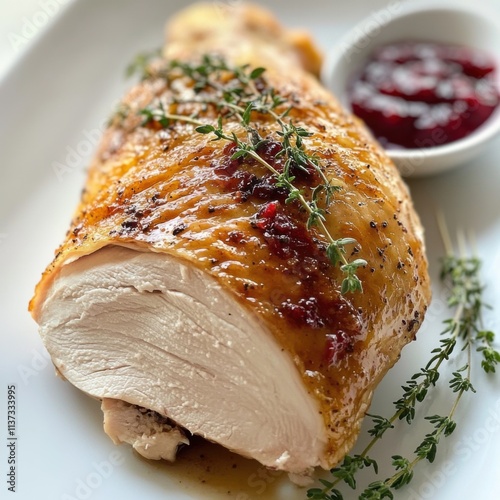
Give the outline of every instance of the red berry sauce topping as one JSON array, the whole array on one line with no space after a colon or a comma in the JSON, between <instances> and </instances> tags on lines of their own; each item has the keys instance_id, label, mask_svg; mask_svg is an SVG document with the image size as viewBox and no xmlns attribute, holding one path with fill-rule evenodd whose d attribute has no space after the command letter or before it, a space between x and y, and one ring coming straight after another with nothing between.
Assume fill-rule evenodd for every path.
<instances>
[{"instance_id":1,"label":"red berry sauce topping","mask_svg":"<svg viewBox=\"0 0 500 500\"><path fill-rule=\"evenodd\" d=\"M287 190L276 185L276 177L268 172L259 177L247 169L257 163L254 158L243 157L232 159L238 145L230 143L225 146L223 159L213 165L215 173L222 183L224 190L238 193L238 199L242 202L251 201L259 207L258 211L251 219L251 224L262 236L268 246L270 254L277 257L283 261L283 272L296 277L296 287L287 299L274 304L278 312L295 327L311 329L315 331L315 347L319 352L319 364L330 367L338 365L348 353L353 352L355 344L361 337L361 321L360 314L344 296L331 296L326 291L317 295L318 282L328 283L324 270L330 266L325 250L325 246L316 240L296 211L286 207ZM285 168L285 161L282 154L283 148L277 141L267 140L261 143L257 149L258 155L280 172ZM313 164L301 167L292 161L289 167L290 173L305 184L316 179L317 173ZM243 233L233 232L228 234L229 242L240 243L244 237Z\"/></svg>"},{"instance_id":2,"label":"red berry sauce topping","mask_svg":"<svg viewBox=\"0 0 500 500\"><path fill-rule=\"evenodd\" d=\"M264 238L268 244L271 253L281 258L286 259L295 258L300 259L315 252L315 245L309 232L304 224L296 221L282 210L278 201L274 201L264 205L254 219L252 225L263 232Z\"/></svg>"},{"instance_id":3,"label":"red berry sauce topping","mask_svg":"<svg viewBox=\"0 0 500 500\"><path fill-rule=\"evenodd\" d=\"M353 351L353 339L355 336L350 332L340 329L328 335L327 336L325 351L325 356L328 366L336 365L346 354Z\"/></svg>"},{"instance_id":4,"label":"red berry sauce topping","mask_svg":"<svg viewBox=\"0 0 500 500\"><path fill-rule=\"evenodd\" d=\"M414 42L400 42L379 48L350 86L349 93L352 111L363 120L385 147L395 148L426 148L448 143L465 137L486 121L499 103L500 98L495 63L489 56L478 50L459 46Z\"/></svg>"},{"instance_id":5,"label":"red berry sauce topping","mask_svg":"<svg viewBox=\"0 0 500 500\"><path fill-rule=\"evenodd\" d=\"M355 342L360 338L361 325L359 316L351 305L341 298L333 303L322 298L308 297L299 300L298 303L294 303L289 299L282 304L280 310L289 320L298 325L305 325L314 329L322 329L326 331L323 360L328 366L336 365L343 359L345 355L353 351Z\"/></svg>"}]
</instances>

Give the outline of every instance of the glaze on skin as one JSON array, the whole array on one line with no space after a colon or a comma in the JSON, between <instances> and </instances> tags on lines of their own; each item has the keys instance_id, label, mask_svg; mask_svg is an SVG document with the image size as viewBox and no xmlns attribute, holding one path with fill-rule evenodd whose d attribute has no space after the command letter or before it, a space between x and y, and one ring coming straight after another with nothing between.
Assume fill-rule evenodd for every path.
<instances>
[{"instance_id":1,"label":"glaze on skin","mask_svg":"<svg viewBox=\"0 0 500 500\"><path fill-rule=\"evenodd\" d=\"M126 119L115 118L105 135L89 172L87 184L65 240L43 276L30 307L36 320L48 289L63 265L111 244L175 255L213 276L264 323L279 344L289 353L310 392L316 399L330 436L323 466L333 467L353 445L375 386L400 355L401 348L415 337L431 298L421 225L396 168L359 121L346 112L303 66L304 54L318 54L305 38L290 37L265 11L245 6L237 15L220 18L211 5L192 7L175 18L169 26L165 56L169 59L197 60L204 52L216 52L232 63L266 67L265 82L293 102L292 120L315 134L304 141L308 152L317 154L331 182L342 186L326 216L326 226L334 238L354 237L359 245L349 247L348 261L358 257L368 261L368 265L357 272L365 292L341 296L339 289L344 275L326 260L324 237L316 228L305 231L306 218L296 207L284 204L284 195L269 185L265 168L247 160L231 166L231 145L225 141L211 142L212 137L198 134L190 124L174 123L166 129L142 125L138 112L159 96L170 95L163 79L146 80L132 88L122 102L131 109ZM265 116L255 114L252 118L262 136L272 136L278 126ZM315 184L307 175L296 182L305 189ZM244 137L236 120L224 128ZM199 113L204 119L217 116L213 110Z\"/></svg>"}]
</instances>

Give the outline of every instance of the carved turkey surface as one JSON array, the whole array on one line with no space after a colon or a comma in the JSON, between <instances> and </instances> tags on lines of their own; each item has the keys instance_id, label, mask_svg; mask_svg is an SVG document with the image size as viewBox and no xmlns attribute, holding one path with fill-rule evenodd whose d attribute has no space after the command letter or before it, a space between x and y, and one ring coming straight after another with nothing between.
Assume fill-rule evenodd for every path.
<instances>
[{"instance_id":1,"label":"carved turkey surface","mask_svg":"<svg viewBox=\"0 0 500 500\"><path fill-rule=\"evenodd\" d=\"M346 246L346 259L364 258L368 264L356 271L364 291L341 294L343 271L327 259L325 237L317 225L306 228L307 214L276 185L276 177L250 155L234 158L235 143L195 131L196 125L187 121L145 122L141 109L172 102L176 112L215 125L221 107L201 103L195 97L217 95L217 88L193 89L192 81L184 74L172 79L154 71L124 96L121 116L115 116L90 167L86 186L65 240L38 285L30 307L57 370L71 385L102 401L106 431L116 443L127 442L146 457L172 459L179 444L188 444L190 433L200 435L267 466L301 475L316 467L330 468L339 462L353 445L377 384L396 361L404 345L414 339L431 298L422 230L407 190L393 164L363 126L322 87L314 75L320 59L307 36L286 31L268 13L256 7L240 5L221 14L211 5L200 4L183 11L168 23L163 59L194 63L207 54L234 65L267 68L254 85L271 89L293 106L287 118L313 135L304 137L304 151L318 160L325 177L339 188L324 215L325 226L334 239L353 238L358 243ZM267 113L252 112L252 124L263 140L256 152L280 170L278 123ZM295 182L307 197L318 182L316 170L296 170ZM224 129L242 140L246 133L237 115L225 114ZM222 71L222 80L233 77Z\"/></svg>"}]
</instances>

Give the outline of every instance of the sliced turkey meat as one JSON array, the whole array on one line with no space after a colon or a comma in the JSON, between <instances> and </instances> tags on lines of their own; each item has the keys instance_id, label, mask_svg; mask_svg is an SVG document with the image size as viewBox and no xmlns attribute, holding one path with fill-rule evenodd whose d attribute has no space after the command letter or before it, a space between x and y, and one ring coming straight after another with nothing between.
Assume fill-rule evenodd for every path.
<instances>
[{"instance_id":1,"label":"sliced turkey meat","mask_svg":"<svg viewBox=\"0 0 500 500\"><path fill-rule=\"evenodd\" d=\"M325 465L320 458L327 441L317 403L308 393L289 355L285 353L258 317L239 304L214 278L177 258L170 255L140 252L125 248L109 246L64 267L51 287L40 313L40 334L56 365L70 382L93 397L104 398L105 430L114 440L128 442L146 458L174 458L171 447L188 442L178 430L170 431L175 436L165 435L167 453L160 457L156 449L148 450L151 439L141 438L135 425L136 411L122 412L131 405L147 408L171 419L186 429L269 466L299 472L316 465ZM126 401L128 405L110 405L109 398ZM158 436L159 432L153 420L150 433ZM140 427L151 425L142 416Z\"/></svg>"}]
</instances>

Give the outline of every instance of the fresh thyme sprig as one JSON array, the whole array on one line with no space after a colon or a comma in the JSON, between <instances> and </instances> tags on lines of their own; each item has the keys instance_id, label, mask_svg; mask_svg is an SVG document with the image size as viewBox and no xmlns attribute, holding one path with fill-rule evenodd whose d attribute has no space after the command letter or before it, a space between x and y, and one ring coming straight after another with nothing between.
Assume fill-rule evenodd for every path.
<instances>
[{"instance_id":1,"label":"fresh thyme sprig","mask_svg":"<svg viewBox=\"0 0 500 500\"><path fill-rule=\"evenodd\" d=\"M182 76L191 80L194 97L174 97L170 103L159 102L154 106L139 110L144 117L143 125L153 122L165 128L176 122L184 122L195 126L196 133L213 135L215 141L222 140L235 144L235 149L231 159L251 158L268 170L274 178L276 187L285 189L287 193L286 204L295 203L307 214L307 228L317 227L326 240L326 254L333 266L339 266L345 276L341 285L341 294L362 291L362 284L357 274L359 267L364 267L367 263L364 259L346 260L346 246L358 244L354 238L334 239L325 224L327 214L335 193L341 189L340 185L333 184L327 177L318 157L307 152L303 141L314 134L294 123L290 116L293 106L273 88L263 84L264 67L251 68L247 65L241 66L230 66L220 57L204 55L200 64L172 61L155 74L142 73L147 77L156 76L171 81ZM279 130L275 132L280 149L275 155L275 160L282 160L282 168L278 169L259 153L259 149L269 143L271 139L261 137L251 118L257 114L267 117L279 125ZM215 107L219 114L216 123L207 123L195 115L187 115L171 112L171 108L179 109L179 105L188 105L194 103ZM296 186L294 171L313 172L322 180L308 192ZM230 118L236 118L246 135L244 140L234 132L228 132L223 125Z\"/></svg>"},{"instance_id":2,"label":"fresh thyme sprig","mask_svg":"<svg viewBox=\"0 0 500 500\"><path fill-rule=\"evenodd\" d=\"M481 262L475 249L472 257L466 257L466 247L464 234L459 231L458 238L460 249L460 255L454 255L450 239L443 215L439 212L438 221L446 250L446 256L442 261L441 280L448 281L451 291L447 304L452 307L464 302L469 305L464 312L461 335L464 340L472 342L476 347L476 351L481 353L483 358L481 364L483 370L487 373L495 373L496 367L500 362L500 353L494 347L495 333L484 328L482 319L483 309L491 307L483 301L482 294L484 287L479 277ZM472 236L471 241L474 247L475 240Z\"/></svg>"},{"instance_id":3,"label":"fresh thyme sprig","mask_svg":"<svg viewBox=\"0 0 500 500\"><path fill-rule=\"evenodd\" d=\"M126 67L125 73L128 78L138 75L142 81L152 76L153 74L151 70L151 61L161 56L161 49L156 49L151 51L137 54L130 64Z\"/></svg>"},{"instance_id":4,"label":"fresh thyme sprig","mask_svg":"<svg viewBox=\"0 0 500 500\"><path fill-rule=\"evenodd\" d=\"M455 413L465 392L476 392L471 382L472 347L476 344L476 350L483 355L481 366L486 373L493 373L500 360L500 354L493 346L495 338L494 332L482 329L482 314L485 306L482 294L484 288L480 279L480 261L477 256L467 257L463 238L459 237L462 249L459 255L454 254L447 228L441 215L439 222L446 250L446 257L441 261L442 267L441 278L449 290L448 306L456 311L454 316L444 322L445 327L441 334L440 345L433 350L431 358L426 365L410 378L403 387L403 395L394 404L396 410L390 418L367 414L372 420L374 426L367 432L373 437L363 451L358 455L346 456L340 466L331 470L333 481L320 480L324 488L311 488L307 494L308 498L318 500L343 500L343 495L337 486L344 481L352 490L356 488L356 475L360 470L371 467L377 475L379 465L369 454L372 449L397 420L403 420L410 424L415 420L418 404L424 401L428 393L438 382L443 364L449 360L459 341L462 345L461 350L467 352L467 363L453 372L447 386L456 397L447 415L433 415L424 417L432 427L415 450L413 458L409 459L398 455L393 455L390 460L395 472L391 477L373 482L359 495L359 499L374 500L393 497L393 491L410 483L414 476L414 469L420 461L426 460L432 463L435 459L440 439L451 435L456 428Z\"/></svg>"}]
</instances>

